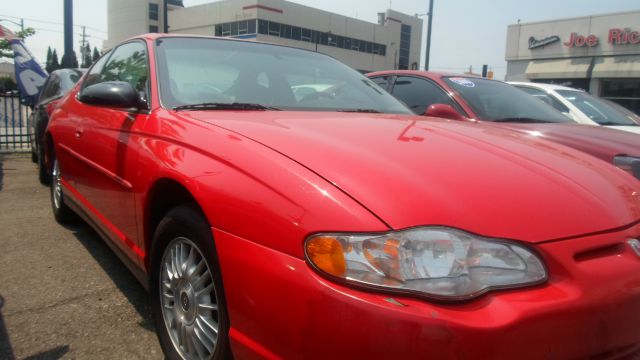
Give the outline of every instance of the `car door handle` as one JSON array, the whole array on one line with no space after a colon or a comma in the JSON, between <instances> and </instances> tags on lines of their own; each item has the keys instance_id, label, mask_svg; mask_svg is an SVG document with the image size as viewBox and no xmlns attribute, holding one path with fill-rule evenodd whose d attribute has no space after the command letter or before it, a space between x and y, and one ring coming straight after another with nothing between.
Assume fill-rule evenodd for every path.
<instances>
[{"instance_id":1,"label":"car door handle","mask_svg":"<svg viewBox=\"0 0 640 360\"><path fill-rule=\"evenodd\" d=\"M77 129L75 132L75 136L76 138L80 138L83 132L83 130L81 129Z\"/></svg>"}]
</instances>

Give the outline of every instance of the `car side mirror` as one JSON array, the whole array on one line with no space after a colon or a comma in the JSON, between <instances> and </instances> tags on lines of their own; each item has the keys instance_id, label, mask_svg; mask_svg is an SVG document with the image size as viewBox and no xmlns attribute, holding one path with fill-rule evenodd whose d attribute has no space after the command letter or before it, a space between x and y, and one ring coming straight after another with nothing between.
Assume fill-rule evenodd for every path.
<instances>
[{"instance_id":1,"label":"car side mirror","mask_svg":"<svg viewBox=\"0 0 640 360\"><path fill-rule=\"evenodd\" d=\"M141 104L139 93L128 83L121 81L109 81L88 86L82 90L78 98L82 102L86 104L100 106L118 108L133 112L145 106Z\"/></svg>"},{"instance_id":2,"label":"car side mirror","mask_svg":"<svg viewBox=\"0 0 640 360\"><path fill-rule=\"evenodd\" d=\"M424 114L425 116L436 117L444 118L452 120L457 120L462 121L467 119L459 113L455 108L450 105L446 104L431 104L427 109Z\"/></svg>"}]
</instances>

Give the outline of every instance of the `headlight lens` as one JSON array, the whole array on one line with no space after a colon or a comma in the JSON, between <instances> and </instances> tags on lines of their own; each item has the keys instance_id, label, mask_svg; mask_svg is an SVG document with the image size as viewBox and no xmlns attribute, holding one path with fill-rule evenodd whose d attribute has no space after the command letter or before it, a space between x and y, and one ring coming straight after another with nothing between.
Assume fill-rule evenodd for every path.
<instances>
[{"instance_id":1,"label":"headlight lens","mask_svg":"<svg viewBox=\"0 0 640 360\"><path fill-rule=\"evenodd\" d=\"M480 295L492 289L521 287L545 282L548 274L540 258L529 249L514 242L480 237L455 229L440 227L423 227L384 234L320 234L309 237L305 243L305 250L308 261L321 273L356 285L404 293L411 293L437 300L466 300Z\"/></svg>"},{"instance_id":2,"label":"headlight lens","mask_svg":"<svg viewBox=\"0 0 640 360\"><path fill-rule=\"evenodd\" d=\"M637 178L640 179L640 158L636 157L628 156L624 155L614 156L614 164L618 167L630 173Z\"/></svg>"}]
</instances>

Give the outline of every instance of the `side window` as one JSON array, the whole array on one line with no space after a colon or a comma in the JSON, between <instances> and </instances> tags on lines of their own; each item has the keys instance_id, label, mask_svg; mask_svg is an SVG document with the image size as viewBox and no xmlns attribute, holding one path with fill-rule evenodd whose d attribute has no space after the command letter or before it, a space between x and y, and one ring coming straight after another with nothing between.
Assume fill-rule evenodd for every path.
<instances>
[{"instance_id":1,"label":"side window","mask_svg":"<svg viewBox=\"0 0 640 360\"><path fill-rule=\"evenodd\" d=\"M138 41L124 44L115 49L108 61L104 66L100 74L100 82L109 81L121 81L128 82L137 91L146 93L148 76L147 61L145 45Z\"/></svg>"},{"instance_id":2,"label":"side window","mask_svg":"<svg viewBox=\"0 0 640 360\"><path fill-rule=\"evenodd\" d=\"M566 106L552 96L540 89L522 86L524 87L517 87L522 90L536 98L553 107L557 110L564 113L569 113L570 111Z\"/></svg>"},{"instance_id":3,"label":"side window","mask_svg":"<svg viewBox=\"0 0 640 360\"><path fill-rule=\"evenodd\" d=\"M50 99L59 95L60 91L60 86L61 80L56 74L52 74L48 80L44 88L40 97L40 101L44 101Z\"/></svg>"},{"instance_id":4,"label":"side window","mask_svg":"<svg viewBox=\"0 0 640 360\"><path fill-rule=\"evenodd\" d=\"M380 76L378 77L372 78L370 79L382 88L386 90L388 90L389 85L389 81L391 77L392 76Z\"/></svg>"},{"instance_id":5,"label":"side window","mask_svg":"<svg viewBox=\"0 0 640 360\"><path fill-rule=\"evenodd\" d=\"M439 86L432 82L427 80L413 77L399 76L396 80L392 91L392 95L403 102L415 113L420 115L425 113L427 107L434 104L446 104L457 108L456 104L449 97Z\"/></svg>"},{"instance_id":6,"label":"side window","mask_svg":"<svg viewBox=\"0 0 640 360\"><path fill-rule=\"evenodd\" d=\"M105 81L101 79L100 74L106 62L110 56L110 53L107 53L100 58L90 69L87 76L82 85L83 89L88 86L96 84Z\"/></svg>"}]
</instances>

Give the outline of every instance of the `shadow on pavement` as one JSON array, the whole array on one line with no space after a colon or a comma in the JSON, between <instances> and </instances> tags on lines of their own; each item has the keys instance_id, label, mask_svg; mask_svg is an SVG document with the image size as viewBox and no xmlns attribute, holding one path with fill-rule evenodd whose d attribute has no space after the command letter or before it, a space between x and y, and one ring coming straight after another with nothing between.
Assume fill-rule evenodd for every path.
<instances>
[{"instance_id":1,"label":"shadow on pavement","mask_svg":"<svg viewBox=\"0 0 640 360\"><path fill-rule=\"evenodd\" d=\"M53 360L60 359L69 352L69 345L59 346L54 348L50 350L44 351L34 355L29 356L24 358L24 360Z\"/></svg>"},{"instance_id":2,"label":"shadow on pavement","mask_svg":"<svg viewBox=\"0 0 640 360\"><path fill-rule=\"evenodd\" d=\"M8 332L5 325L4 320L2 313L2 308L4 304L4 299L0 294L0 359L14 360L15 358L11 344Z\"/></svg>"},{"instance_id":3,"label":"shadow on pavement","mask_svg":"<svg viewBox=\"0 0 640 360\"><path fill-rule=\"evenodd\" d=\"M143 328L150 331L155 331L148 300L148 295L145 289L135 278L112 250L107 246L99 235L87 224L78 219L79 224L66 226L89 252L131 304L143 319L139 324Z\"/></svg>"}]
</instances>

